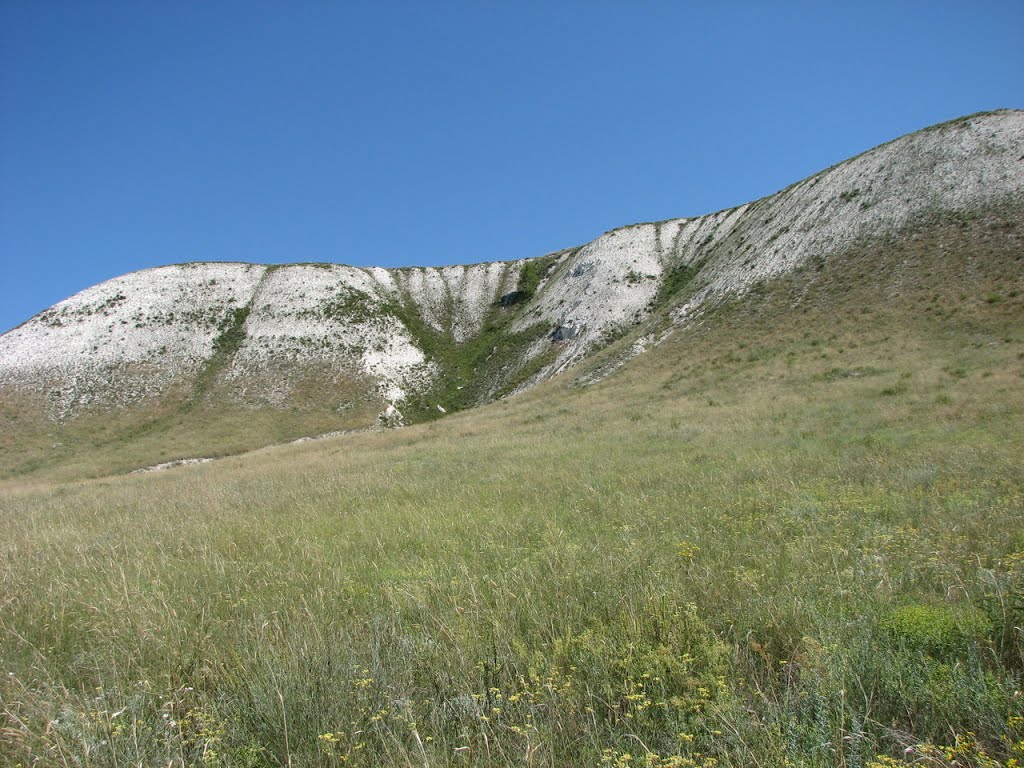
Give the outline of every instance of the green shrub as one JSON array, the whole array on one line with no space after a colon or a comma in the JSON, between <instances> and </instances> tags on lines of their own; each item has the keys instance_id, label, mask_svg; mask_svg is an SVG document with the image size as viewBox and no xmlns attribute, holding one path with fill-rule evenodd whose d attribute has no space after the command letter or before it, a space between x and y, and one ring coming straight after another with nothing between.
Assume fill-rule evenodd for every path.
<instances>
[{"instance_id":1,"label":"green shrub","mask_svg":"<svg viewBox=\"0 0 1024 768\"><path fill-rule=\"evenodd\" d=\"M959 609L942 605L908 605L893 609L879 624L882 633L889 641L903 649L918 651L939 659L950 659L964 655L992 632L991 622L982 614L972 609Z\"/></svg>"}]
</instances>

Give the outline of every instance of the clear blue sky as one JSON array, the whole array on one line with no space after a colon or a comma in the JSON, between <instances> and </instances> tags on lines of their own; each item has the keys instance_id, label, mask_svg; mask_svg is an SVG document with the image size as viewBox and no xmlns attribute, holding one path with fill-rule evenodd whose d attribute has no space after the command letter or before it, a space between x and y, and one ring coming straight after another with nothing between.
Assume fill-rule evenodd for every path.
<instances>
[{"instance_id":1,"label":"clear blue sky","mask_svg":"<svg viewBox=\"0 0 1024 768\"><path fill-rule=\"evenodd\" d=\"M1 0L0 5L0 332L97 281L146 267L194 260L322 261L385 266L461 263L532 256L588 241L605 230L632 222L701 214L757 198L883 141L969 112L1024 105L1024 3L1018 2L636 2L392 2Z\"/></svg>"}]
</instances>

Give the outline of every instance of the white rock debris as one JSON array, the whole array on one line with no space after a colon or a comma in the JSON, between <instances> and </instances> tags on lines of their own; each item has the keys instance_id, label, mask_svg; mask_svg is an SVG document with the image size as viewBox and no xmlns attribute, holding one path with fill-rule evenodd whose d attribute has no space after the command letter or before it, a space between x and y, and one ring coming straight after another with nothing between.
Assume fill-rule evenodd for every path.
<instances>
[{"instance_id":1,"label":"white rock debris","mask_svg":"<svg viewBox=\"0 0 1024 768\"><path fill-rule=\"evenodd\" d=\"M162 463L135 470L130 474L141 474L154 472L184 466L209 463L216 460L212 458L202 457L204 458L189 458L176 460Z\"/></svg>"}]
</instances>

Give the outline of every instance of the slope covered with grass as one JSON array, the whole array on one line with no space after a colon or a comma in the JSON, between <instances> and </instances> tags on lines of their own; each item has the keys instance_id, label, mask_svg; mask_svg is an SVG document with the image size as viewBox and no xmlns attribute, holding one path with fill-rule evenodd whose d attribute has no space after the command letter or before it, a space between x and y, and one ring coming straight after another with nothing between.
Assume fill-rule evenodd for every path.
<instances>
[{"instance_id":1,"label":"slope covered with grass","mask_svg":"<svg viewBox=\"0 0 1024 768\"><path fill-rule=\"evenodd\" d=\"M707 312L597 385L581 388L562 376L513 399L392 433L367 433L276 449L162 473L67 484L8 482L0 488L5 534L0 545L0 663L0 757L10 765L782 766L1009 765L1023 757L1024 620L1024 320L1020 210L1012 207L920 223L892 238L869 239Z\"/></svg>"},{"instance_id":2,"label":"slope covered with grass","mask_svg":"<svg viewBox=\"0 0 1024 768\"><path fill-rule=\"evenodd\" d=\"M1002 110L966 117L919 131L875 148L763 198L708 215L620 227L578 247L515 262L391 270L355 268L337 264L260 265L203 263L168 266L123 276L78 293L0 337L0 477L83 477L86 464L95 459L93 477L190 456L219 456L312 434L373 426L377 412L397 402L410 421L422 422L523 390L583 363L597 379L675 326L690 327L696 317L771 280L808 279L825 263L868 239L896 242L899 233L933 219L968 218L980 211L1018 203L1024 191L1024 111ZM594 357L625 336L635 344L603 359L603 367L593 366Z\"/></svg>"}]
</instances>

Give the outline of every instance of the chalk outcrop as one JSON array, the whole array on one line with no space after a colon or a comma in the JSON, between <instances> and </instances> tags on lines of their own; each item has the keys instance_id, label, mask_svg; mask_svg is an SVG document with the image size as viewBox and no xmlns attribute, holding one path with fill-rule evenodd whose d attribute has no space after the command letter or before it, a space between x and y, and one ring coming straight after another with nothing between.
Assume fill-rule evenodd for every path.
<instances>
[{"instance_id":1,"label":"chalk outcrop","mask_svg":"<svg viewBox=\"0 0 1024 768\"><path fill-rule=\"evenodd\" d=\"M456 408L527 387L576 365L615 338L657 315L682 324L710 303L748 291L753 285L839 251L862 238L896 231L923 216L966 211L1024 197L1024 111L1001 111L964 118L897 139L755 202L703 216L627 226L605 233L591 243L533 259L436 268L366 269L333 264L269 266L231 263L182 264L132 273L95 286L53 306L0 338L0 393L40 400L51 419L63 420L97 409L121 408L169 397L225 397L249 407L288 407L297 388L312 375L346 381L345 397L369 399L381 405L427 398L449 411L454 405L436 395L454 375L484 377Z\"/></svg>"}]
</instances>

